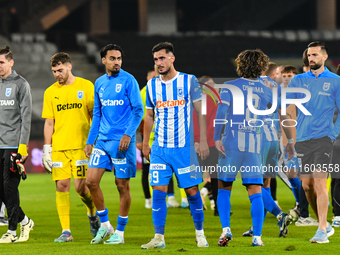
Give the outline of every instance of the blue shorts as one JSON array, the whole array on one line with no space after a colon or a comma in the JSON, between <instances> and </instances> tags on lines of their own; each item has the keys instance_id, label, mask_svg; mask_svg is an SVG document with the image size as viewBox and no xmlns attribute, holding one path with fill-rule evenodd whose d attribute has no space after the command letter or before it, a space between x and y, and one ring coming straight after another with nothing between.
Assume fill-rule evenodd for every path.
<instances>
[{"instance_id":1,"label":"blue shorts","mask_svg":"<svg viewBox=\"0 0 340 255\"><path fill-rule=\"evenodd\" d=\"M297 154L295 150L294 153L294 157L290 160L288 162L288 155L284 157L284 163L288 170L289 169L300 170L301 162L301 158L297 158ZM283 151L285 151L285 145L283 148Z\"/></svg>"},{"instance_id":2,"label":"blue shorts","mask_svg":"<svg viewBox=\"0 0 340 255\"><path fill-rule=\"evenodd\" d=\"M269 178L278 174L278 168L279 146L279 141L266 141L262 143L261 151L262 159L262 165L265 166L263 170L264 170L264 176L265 178Z\"/></svg>"},{"instance_id":3,"label":"blue shorts","mask_svg":"<svg viewBox=\"0 0 340 255\"><path fill-rule=\"evenodd\" d=\"M245 152L230 150L225 150L226 157L220 154L218 162L218 179L227 182L231 182L235 181L237 173L240 171L241 173L242 181L243 185L252 184L256 184L263 185L263 175L261 165L261 155L256 153Z\"/></svg>"},{"instance_id":4,"label":"blue shorts","mask_svg":"<svg viewBox=\"0 0 340 255\"><path fill-rule=\"evenodd\" d=\"M192 147L172 148L166 148L153 145L151 149L150 160L149 180L151 186L168 185L170 180L174 173L176 177L179 188L188 188L199 184L203 182L202 176L202 172L200 171L196 153L193 146Z\"/></svg>"},{"instance_id":5,"label":"blue shorts","mask_svg":"<svg viewBox=\"0 0 340 255\"><path fill-rule=\"evenodd\" d=\"M136 150L135 142L130 142L128 149L126 151L122 152L118 150L120 141L116 140L97 140L92 152L89 163L88 168L103 168L111 172L114 166L114 173L117 178L122 179L131 178L136 176L137 165Z\"/></svg>"}]
</instances>

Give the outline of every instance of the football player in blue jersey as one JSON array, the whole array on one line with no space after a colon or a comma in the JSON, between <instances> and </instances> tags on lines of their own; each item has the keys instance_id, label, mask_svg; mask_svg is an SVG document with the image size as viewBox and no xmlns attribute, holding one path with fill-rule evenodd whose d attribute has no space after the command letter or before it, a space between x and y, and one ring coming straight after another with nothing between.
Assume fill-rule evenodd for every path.
<instances>
[{"instance_id":1,"label":"football player in blue jersey","mask_svg":"<svg viewBox=\"0 0 340 255\"><path fill-rule=\"evenodd\" d=\"M121 68L122 63L123 51L121 47L115 44L110 44L100 49L100 54L102 61L106 68L106 74L98 78L95 83L95 98L92 123L85 149L86 156L91 156L88 168L87 179L86 183L90 190L94 202L97 209L97 214L100 218L101 224L96 236L91 242L93 244L98 244L103 242L104 238L111 235L109 239L105 241L105 244L119 244L124 243L124 233L125 227L128 221L128 214L131 202L130 187L130 178L136 177L136 159L135 136L136 131L143 117L143 105L138 83L133 76ZM120 197L120 205L116 231L113 233L113 228L108 217L108 209L105 207L103 194L99 186L100 181L105 171L111 171L114 166L115 181ZM95 143L93 150L91 146Z\"/></svg>"},{"instance_id":2,"label":"football player in blue jersey","mask_svg":"<svg viewBox=\"0 0 340 255\"><path fill-rule=\"evenodd\" d=\"M340 76L330 72L324 64L328 57L328 48L324 42L316 41L308 45L307 55L310 67L310 71L294 76L287 87L296 88L299 92L302 88L309 91L311 96L310 100L303 104L305 110L298 108L297 121L296 149L298 158L301 158L302 166L300 174L302 175L302 186L306 193L307 198L319 222L319 227L314 236L309 241L313 243L329 243L328 237L334 234L334 230L327 221L328 203L327 179L328 171L339 169L339 166L334 166L330 164L333 142L339 134L340 130L340 119L338 118L334 126L332 121L335 108L340 106ZM305 94L298 92L292 92L287 94L287 98L294 98L301 99L305 98Z\"/></svg>"},{"instance_id":3,"label":"football player in blue jersey","mask_svg":"<svg viewBox=\"0 0 340 255\"><path fill-rule=\"evenodd\" d=\"M184 188L188 199L196 231L196 241L198 247L208 247L208 243L204 235L203 226L204 215L203 212L203 206L198 185L203 181L201 172L196 170L198 163L197 156L194 147L192 116L194 107L198 116L201 134L200 135L200 155L203 160L208 156L209 152L206 135L206 120L205 116L201 114L201 92L199 84L195 76L175 71L174 64L175 58L173 45L167 41L154 46L152 50L154 61L161 75L147 82L146 106L147 110L145 117L144 129L143 152L144 156L150 160L150 184L153 188L152 216L155 229L155 237L148 243L141 246L142 249L146 249L165 248L164 231L167 212L166 202L167 186L172 175L175 173L179 188ZM151 149L149 145L149 138L154 122L153 113L155 113L155 132L154 141Z\"/></svg>"},{"instance_id":4,"label":"football player in blue jersey","mask_svg":"<svg viewBox=\"0 0 340 255\"><path fill-rule=\"evenodd\" d=\"M263 132L259 124L264 122L264 115L257 115L252 113L247 101L252 102L253 106L256 110L264 110L272 108L272 92L270 88L266 86L266 81L260 77L263 72L267 67L269 58L260 50L247 50L240 53L236 59L237 67L237 73L241 78L233 81L227 82L228 88L222 88L221 94L222 105L219 106L216 116L216 120L222 120L227 119L227 121L220 121L226 125L222 140L221 137L222 124L215 124L215 143L217 150L221 153L218 164L219 168L219 190L217 202L223 231L218 242L219 246L227 246L232 237L230 226L230 212L231 208L230 197L233 183L240 169L243 185L246 186L251 204L251 210L253 230L252 246L264 246L261 237L264 215L264 205L261 192L261 187L263 184L263 176L261 166L261 145ZM244 113L234 114L234 111L244 107ZM249 94L248 88L252 89L251 101L248 100ZM286 149L292 154L292 146ZM234 85L233 92L236 95L231 96L231 90ZM238 96L234 91L239 91ZM242 103L242 95L245 100ZM240 106L235 106L237 102Z\"/></svg>"}]
</instances>

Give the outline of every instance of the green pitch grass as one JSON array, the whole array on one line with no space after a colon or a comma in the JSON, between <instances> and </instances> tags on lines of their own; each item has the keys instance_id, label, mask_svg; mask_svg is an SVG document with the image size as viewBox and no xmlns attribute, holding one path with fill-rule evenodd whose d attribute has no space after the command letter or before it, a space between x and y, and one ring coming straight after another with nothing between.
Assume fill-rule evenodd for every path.
<instances>
[{"instance_id":1,"label":"green pitch grass","mask_svg":"<svg viewBox=\"0 0 340 255\"><path fill-rule=\"evenodd\" d=\"M29 241L24 243L0 244L0 254L117 254L150 254L169 253L176 254L180 253L193 254L248 254L252 253L271 254L334 254L340 250L340 229L335 229L335 234L329 238L330 244L310 244L308 240L314 235L317 227L297 227L293 224L289 228L289 235L285 238L278 238L279 229L276 225L276 220L273 215L267 215L264 225L262 239L265 243L265 247L251 247L251 238L241 236L251 226L250 209L250 203L246 192L239 179L235 183L231 198L232 205L231 228L234 238L227 247L218 247L217 243L221 232L221 225L218 217L213 216L213 211L209 210L205 211L204 229L210 248L196 248L194 226L188 209L174 208L169 207L165 231L166 248L159 250L141 250L140 245L149 242L154 234L151 209L144 209L144 198L141 185L141 171L137 171L137 178L131 180L131 187L132 201L129 219L125 234L125 244L119 245L90 245L91 237L85 208L72 186L70 194L71 204L71 227L74 243L56 243L52 241L61 234L61 230L55 204L55 185L49 174L30 174L27 179L20 184L21 200L21 205L26 214L34 220L35 224L34 230L31 232ZM109 210L109 216L112 224L115 228L118 214L119 199L114 180L114 176L107 172L103 178L101 185L104 193L106 205ZM278 179L278 197L280 205L285 212L294 206L293 195L283 183ZM180 201L180 194L177 188L175 190L177 201ZM6 233L7 227L0 227L0 234ZM327 219L331 221L332 216L330 212Z\"/></svg>"}]
</instances>

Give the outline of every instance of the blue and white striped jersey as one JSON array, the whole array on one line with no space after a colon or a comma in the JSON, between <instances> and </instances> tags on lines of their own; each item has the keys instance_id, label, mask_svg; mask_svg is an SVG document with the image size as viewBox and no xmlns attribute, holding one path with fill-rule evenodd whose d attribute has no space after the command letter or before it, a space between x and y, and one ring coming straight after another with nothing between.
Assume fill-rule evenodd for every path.
<instances>
[{"instance_id":1,"label":"blue and white striped jersey","mask_svg":"<svg viewBox=\"0 0 340 255\"><path fill-rule=\"evenodd\" d=\"M263 141L270 141L268 142L274 141L278 141L278 130L280 130L280 123L278 113L278 111L277 111L273 113L264 117L264 122L263 129L264 132L263 137ZM261 76L261 78L265 80L267 84L268 87L269 83L273 89L274 87L278 88L277 93L279 99L281 96L281 87L278 83L267 76ZM265 122L266 118L271 120L266 121Z\"/></svg>"},{"instance_id":2,"label":"blue and white striped jersey","mask_svg":"<svg viewBox=\"0 0 340 255\"><path fill-rule=\"evenodd\" d=\"M164 82L160 76L154 78L148 81L147 85L146 106L147 109L154 109L155 113L155 133L153 145L169 148L178 148L192 145L193 141L193 125L192 121L193 107L193 103L201 100L202 93L197 78L193 75L177 72L177 75L171 80Z\"/></svg>"},{"instance_id":3,"label":"blue and white striped jersey","mask_svg":"<svg viewBox=\"0 0 340 255\"><path fill-rule=\"evenodd\" d=\"M236 86L242 91L244 99L242 103L242 98L238 95L232 95L229 89L225 88L222 89L220 95L222 101L222 105L219 105L216 115L216 120L227 120L222 140L225 149L238 151L255 153L260 154L263 131L262 127L253 127L256 126L260 126L265 116L261 115L255 115L250 110L247 103L248 87L252 87L253 91L252 99L254 108L258 110L266 110L268 105L271 105L272 96L272 92L270 88L265 86L265 81L261 79L253 79L239 78L239 79L225 83L226 84ZM220 136L223 125L221 124L215 124L215 130L214 141L221 140ZM234 114L234 100L237 105L244 104L244 114Z\"/></svg>"}]
</instances>

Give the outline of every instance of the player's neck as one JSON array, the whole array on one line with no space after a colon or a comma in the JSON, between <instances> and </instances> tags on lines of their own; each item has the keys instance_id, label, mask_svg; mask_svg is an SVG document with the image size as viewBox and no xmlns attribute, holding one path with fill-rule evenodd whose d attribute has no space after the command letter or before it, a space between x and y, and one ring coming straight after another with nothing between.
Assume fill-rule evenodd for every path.
<instances>
[{"instance_id":1,"label":"player's neck","mask_svg":"<svg viewBox=\"0 0 340 255\"><path fill-rule=\"evenodd\" d=\"M168 81L172 79L177 75L177 70L176 72L175 68L171 68L169 72L167 74L163 75L161 75L161 77L164 82Z\"/></svg>"},{"instance_id":2,"label":"player's neck","mask_svg":"<svg viewBox=\"0 0 340 255\"><path fill-rule=\"evenodd\" d=\"M325 71L325 68L323 64L320 68L315 70L311 69L309 70L317 77L323 72Z\"/></svg>"},{"instance_id":3,"label":"player's neck","mask_svg":"<svg viewBox=\"0 0 340 255\"><path fill-rule=\"evenodd\" d=\"M62 85L66 86L72 84L76 79L76 77L72 74L71 74L65 84Z\"/></svg>"}]
</instances>

